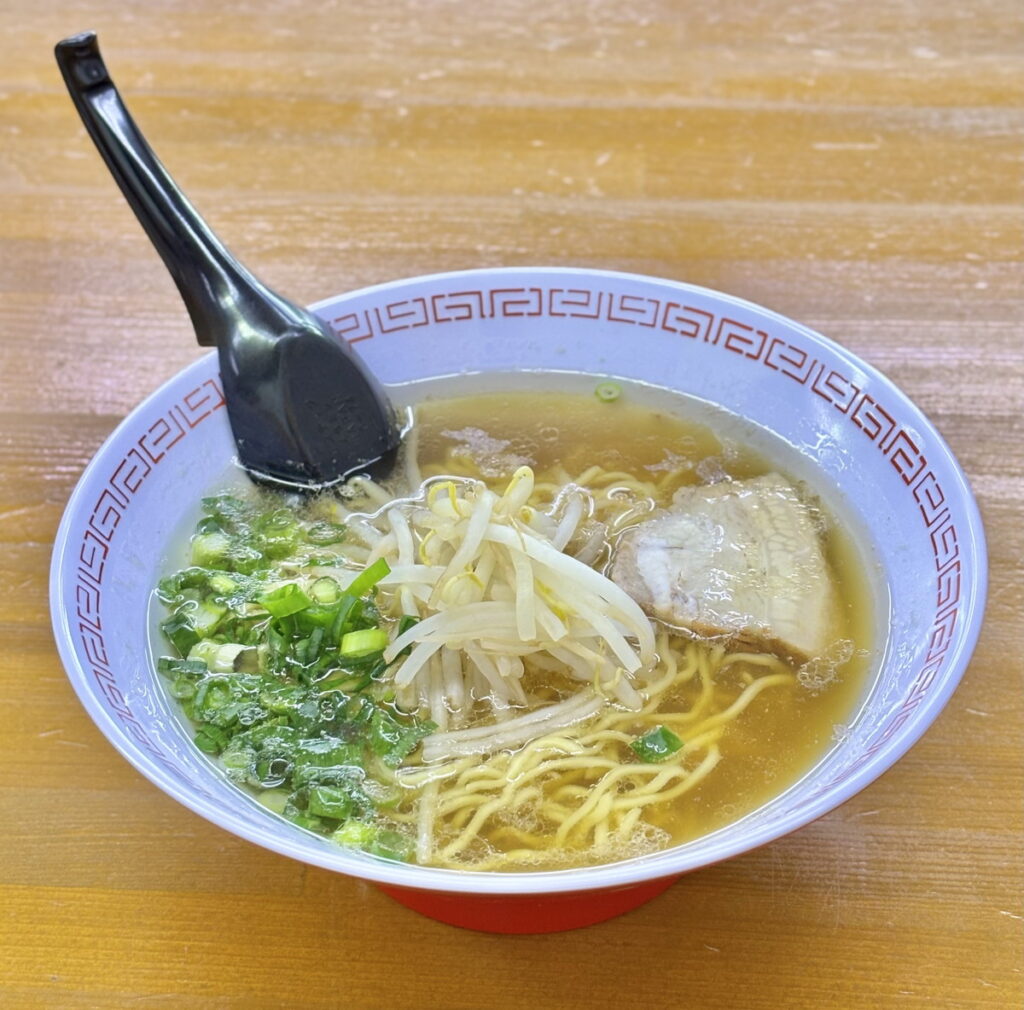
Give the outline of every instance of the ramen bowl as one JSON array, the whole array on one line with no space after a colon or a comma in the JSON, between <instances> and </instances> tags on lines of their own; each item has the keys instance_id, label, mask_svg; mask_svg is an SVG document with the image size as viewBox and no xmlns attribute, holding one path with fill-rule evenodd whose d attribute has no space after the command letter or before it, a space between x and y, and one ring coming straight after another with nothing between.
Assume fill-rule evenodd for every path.
<instances>
[{"instance_id":1,"label":"ramen bowl","mask_svg":"<svg viewBox=\"0 0 1024 1010\"><path fill-rule=\"evenodd\" d=\"M795 785L749 815L704 837L646 856L603 865L547 872L481 873L404 864L341 848L270 813L232 784L198 749L157 679L149 642L151 590L167 565L169 545L196 516L198 496L223 483L235 453L214 355L203 357L146 398L115 430L85 470L68 504L55 542L51 580L51 605L56 639L69 677L85 708L116 749L154 784L196 813L249 841L310 864L373 882L410 908L451 924L497 932L550 932L600 922L649 900L684 874L752 849L812 822L867 786L912 746L944 707L964 671L978 635L987 583L983 528L965 476L933 425L890 381L839 345L775 313L731 296L673 281L599 271L555 268L515 268L441 274L389 283L324 300L313 307L386 384L461 373L582 372L628 379L697 396L781 438L851 529L868 563L877 613L874 673L860 708L827 755Z\"/></svg>"}]
</instances>

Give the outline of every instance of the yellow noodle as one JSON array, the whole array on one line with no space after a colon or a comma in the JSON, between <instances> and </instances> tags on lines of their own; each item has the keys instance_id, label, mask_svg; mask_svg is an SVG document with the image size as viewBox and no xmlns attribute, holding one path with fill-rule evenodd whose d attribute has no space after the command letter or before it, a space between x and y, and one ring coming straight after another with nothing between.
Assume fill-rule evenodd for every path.
<instances>
[{"instance_id":1,"label":"yellow noodle","mask_svg":"<svg viewBox=\"0 0 1024 1010\"><path fill-rule=\"evenodd\" d=\"M495 829L492 833L492 839L509 838L519 843L519 845L536 849L542 849L546 843L544 836L528 832L510 825L505 825Z\"/></svg>"},{"instance_id":2,"label":"yellow noodle","mask_svg":"<svg viewBox=\"0 0 1024 1010\"><path fill-rule=\"evenodd\" d=\"M620 809L636 806L646 805L653 802L667 802L690 790L709 774L718 762L721 756L717 747L712 747L700 765L678 785L672 789L663 792L656 796L626 796L616 801L616 806Z\"/></svg>"}]
</instances>

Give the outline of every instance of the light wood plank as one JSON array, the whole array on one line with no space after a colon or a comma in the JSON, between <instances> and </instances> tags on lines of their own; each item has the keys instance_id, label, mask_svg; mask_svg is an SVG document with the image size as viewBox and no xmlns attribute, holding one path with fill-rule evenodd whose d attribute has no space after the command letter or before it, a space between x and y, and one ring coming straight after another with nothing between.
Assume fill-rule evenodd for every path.
<instances>
[{"instance_id":1,"label":"light wood plank","mask_svg":"<svg viewBox=\"0 0 1024 1010\"><path fill-rule=\"evenodd\" d=\"M0 78L0 689L0 1006L16 1008L425 1008L647 1006L729 1008L1010 1008L1024 1002L1022 643L1024 639L1024 387L1021 182L1024 19L1017 0L823 0L814 4L583 0L400 0L390 3L253 1L240 7L197 0L72 0L56 5L4 0L9 37ZM505 938L452 930L416 916L365 884L292 862L237 839L167 799L124 761L89 720L63 675L48 626L47 577L51 541L77 475L117 421L153 388L200 355L175 289L82 132L51 58L57 38L97 25L111 69L155 147L231 248L279 289L305 302L399 276L492 265L571 264L641 272L709 285L763 303L827 334L887 372L934 419L967 470L986 520L991 550L991 597L977 654L949 705L925 737L886 776L816 823L763 849L687 877L645 908L586 932Z\"/></svg>"}]
</instances>

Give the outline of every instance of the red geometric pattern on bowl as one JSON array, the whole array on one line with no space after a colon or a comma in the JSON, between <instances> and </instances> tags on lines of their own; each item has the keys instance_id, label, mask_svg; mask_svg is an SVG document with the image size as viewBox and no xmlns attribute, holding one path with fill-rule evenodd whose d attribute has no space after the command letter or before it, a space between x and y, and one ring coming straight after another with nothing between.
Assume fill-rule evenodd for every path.
<instances>
[{"instance_id":1,"label":"red geometric pattern on bowl","mask_svg":"<svg viewBox=\"0 0 1024 1010\"><path fill-rule=\"evenodd\" d=\"M149 424L115 467L91 510L79 547L76 586L76 606L77 630L88 666L110 711L142 749L175 775L180 775L177 766L145 730L118 686L112 670L102 620L102 591L107 559L123 516L145 480L187 434L225 405L223 391L217 381L209 379L187 393L168 410Z\"/></svg>"}]
</instances>

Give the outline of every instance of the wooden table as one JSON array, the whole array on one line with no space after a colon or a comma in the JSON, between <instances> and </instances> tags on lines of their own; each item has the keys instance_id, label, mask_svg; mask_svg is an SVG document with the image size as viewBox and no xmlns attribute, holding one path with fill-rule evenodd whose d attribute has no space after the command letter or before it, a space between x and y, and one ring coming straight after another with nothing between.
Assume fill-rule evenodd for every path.
<instances>
[{"instance_id":1,"label":"wooden table","mask_svg":"<svg viewBox=\"0 0 1024 1010\"><path fill-rule=\"evenodd\" d=\"M196 0L69 0L61 5L5 0L6 52L0 75L0 541L0 677L0 1005L5 1008L182 1007L192 1008L789 1007L1019 1007L1022 996L1022 509L1021 113L1024 19L1016 0L825 0L821 3L503 0L209 4ZM416 273L485 265L574 264L643 272L704 284L764 303L835 338L892 376L938 424L974 481L993 550L988 624L962 686L930 732L899 765L849 803L796 835L683 880L657 901L617 921L573 934L514 938L464 933L415 916L365 884L283 859L224 833L163 796L121 759L90 722L66 683L48 627L47 569L54 530L77 475L118 419L150 390L199 354L174 288L79 126L50 54L54 41L88 26L99 29L109 66L153 144L226 241L262 276L300 300Z\"/></svg>"}]
</instances>

